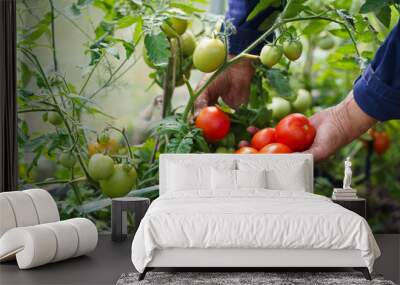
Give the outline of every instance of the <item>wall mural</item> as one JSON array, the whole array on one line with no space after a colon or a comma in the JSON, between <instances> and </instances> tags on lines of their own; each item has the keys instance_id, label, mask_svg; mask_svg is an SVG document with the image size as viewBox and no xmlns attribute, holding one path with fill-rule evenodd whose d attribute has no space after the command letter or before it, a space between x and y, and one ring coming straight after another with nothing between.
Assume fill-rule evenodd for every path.
<instances>
[{"instance_id":1,"label":"wall mural","mask_svg":"<svg viewBox=\"0 0 400 285\"><path fill-rule=\"evenodd\" d=\"M158 196L158 157L160 153L193 153L197 152L230 153L249 146L256 130L275 126L287 114L299 112L308 117L343 100L358 77L398 19L400 7L381 5L361 5L360 1L332 0L328 6L317 0L308 1L307 6L294 4L283 11L272 14L259 25L262 36L236 57L227 57L227 39L236 32L232 23L223 16L207 12L209 5L206 0L174 1L108 0L83 0L67 1L39 0L29 1L21 0L17 2L18 106L19 189L37 187L48 189L57 200L62 218L85 216L95 221L99 230L110 230L110 197L130 195L154 198ZM315 193L330 196L334 187L341 187L343 182L343 161L350 156L352 163L352 185L360 196L368 199L368 220L374 232L400 233L400 142L400 121L389 121L378 125L328 159L315 165ZM254 59L255 74L250 87L250 101L234 110L220 99L217 111L203 112L195 119L195 100L223 70L240 62L242 58ZM259 57L250 53L253 47L269 42ZM257 16L262 7L258 4L248 17L248 21ZM203 73L215 72L196 87ZM224 125L216 131L208 121ZM282 1L273 1L278 9ZM254 143L264 143L258 137Z\"/></svg>"}]
</instances>

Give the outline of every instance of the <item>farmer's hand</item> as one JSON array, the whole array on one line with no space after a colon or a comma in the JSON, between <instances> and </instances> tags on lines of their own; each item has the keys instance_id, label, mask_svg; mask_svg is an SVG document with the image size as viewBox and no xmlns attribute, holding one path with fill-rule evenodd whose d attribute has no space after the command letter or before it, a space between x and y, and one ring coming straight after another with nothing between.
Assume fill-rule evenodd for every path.
<instances>
[{"instance_id":1,"label":"farmer's hand","mask_svg":"<svg viewBox=\"0 0 400 285\"><path fill-rule=\"evenodd\" d=\"M254 68L250 59L243 59L232 65L219 75L197 99L195 103L195 114L205 107L216 103L220 96L226 104L233 108L237 108L242 104L247 103L250 93L250 88L251 80L254 74ZM208 74L203 77L198 86L197 89L204 84L204 83L212 74Z\"/></svg>"},{"instance_id":2,"label":"farmer's hand","mask_svg":"<svg viewBox=\"0 0 400 285\"><path fill-rule=\"evenodd\" d=\"M317 113L310 118L312 125L316 128L317 132L315 139L310 149L305 153L313 153L315 161L319 161L328 157L342 147L360 136L376 123L376 120L362 111L355 101L351 92L344 101L337 105Z\"/></svg>"}]
</instances>

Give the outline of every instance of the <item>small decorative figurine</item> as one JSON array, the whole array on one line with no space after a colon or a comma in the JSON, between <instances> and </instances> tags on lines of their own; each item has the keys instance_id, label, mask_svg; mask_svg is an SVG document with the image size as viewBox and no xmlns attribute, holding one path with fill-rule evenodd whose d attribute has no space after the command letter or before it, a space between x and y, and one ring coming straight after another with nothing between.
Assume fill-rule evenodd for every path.
<instances>
[{"instance_id":1,"label":"small decorative figurine","mask_svg":"<svg viewBox=\"0 0 400 285\"><path fill-rule=\"evenodd\" d=\"M357 199L357 191L351 187L352 173L352 163L350 157L347 157L344 163L344 172L343 187L341 188L334 188L334 190L332 194L332 199L339 200L348 200Z\"/></svg>"},{"instance_id":2,"label":"small decorative figurine","mask_svg":"<svg viewBox=\"0 0 400 285\"><path fill-rule=\"evenodd\" d=\"M352 168L351 170L352 163L350 159L350 157L347 157L344 163L345 167L344 174L343 185L343 189L352 189L351 186L352 172Z\"/></svg>"}]
</instances>

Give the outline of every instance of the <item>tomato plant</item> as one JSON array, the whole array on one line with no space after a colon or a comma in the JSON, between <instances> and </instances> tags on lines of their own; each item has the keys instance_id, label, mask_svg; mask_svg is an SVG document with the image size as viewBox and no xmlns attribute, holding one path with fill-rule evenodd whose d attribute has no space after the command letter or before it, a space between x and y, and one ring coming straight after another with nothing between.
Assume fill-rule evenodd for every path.
<instances>
[{"instance_id":1,"label":"tomato plant","mask_svg":"<svg viewBox=\"0 0 400 285\"><path fill-rule=\"evenodd\" d=\"M18 103L19 109L18 128L20 188L45 187L65 193L59 201L63 218L84 213L97 220L99 228L107 228L110 212L102 206L107 196L142 195L153 198L157 197L158 170L158 157L160 153L193 153L206 152L231 153L238 147L237 153L278 152L290 152L278 143L283 143L293 151L300 151L309 148L313 131L305 119L290 113L299 112L309 117L319 110L330 107L340 102L351 89L353 84L397 20L399 6L393 1L370 0L363 4L335 0L323 5L317 0L260 1L251 13L251 17L256 17L266 4L284 8L268 18L259 26L260 37L237 55L228 56L228 37L236 31L229 19L207 13L198 0L179 1L75 0L61 7L57 1L45 0L42 9L34 9L29 0L17 3L20 22L18 33ZM316 192L329 196L332 188L340 185L343 176L342 161L347 156L353 157L355 187L372 202L369 210L378 212L369 221L375 231L400 231L400 226L384 209L400 209L400 194L399 175L395 170L400 166L400 147L389 140L400 140L400 122L387 122L381 125L386 134L368 142L368 148L363 148L361 142L355 142L339 151L335 157L315 166ZM133 145L129 129L97 104L96 98L106 94L142 58L151 69L148 74L159 101L161 117L146 130L146 138ZM197 115L194 111L194 102L220 74L244 58L251 59L255 68L248 102L233 110L220 99L212 112ZM64 70L64 59L60 61L62 44L56 28L62 23L86 37L81 49L82 64L72 72ZM189 79L199 72L214 72L195 89ZM254 135L260 130L276 127L276 142ZM46 130L35 131L30 122L35 113L46 122ZM178 86L188 95L183 107L175 101ZM85 118L90 117L101 125L94 129L86 123ZM252 137L258 144L257 149L247 146ZM262 54L249 54L260 45ZM93 30L82 28L82 21L86 21ZM289 115L293 119L279 123L281 119ZM98 11L98 16L91 18L92 11ZM141 87L128 85L132 91ZM94 163L100 157L105 163ZM26 15L30 17L28 22L23 20Z\"/></svg>"}]
</instances>

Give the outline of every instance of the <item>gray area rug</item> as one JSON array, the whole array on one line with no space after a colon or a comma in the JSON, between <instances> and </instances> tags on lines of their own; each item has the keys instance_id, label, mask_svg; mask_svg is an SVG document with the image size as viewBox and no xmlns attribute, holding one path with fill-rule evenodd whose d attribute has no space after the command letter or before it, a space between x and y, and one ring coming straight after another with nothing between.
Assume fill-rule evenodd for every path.
<instances>
[{"instance_id":1,"label":"gray area rug","mask_svg":"<svg viewBox=\"0 0 400 285\"><path fill-rule=\"evenodd\" d=\"M122 274L116 285L134 285L138 284L142 285L151 284L164 285L162 284L177 285L195 284L232 285L260 284L275 285L319 284L330 285L356 285L360 284L377 285L396 285L392 281L384 280L381 276L372 275L373 281L366 280L360 272L320 272L316 273L312 272L148 272L144 280L138 282L138 273L134 273Z\"/></svg>"}]
</instances>

